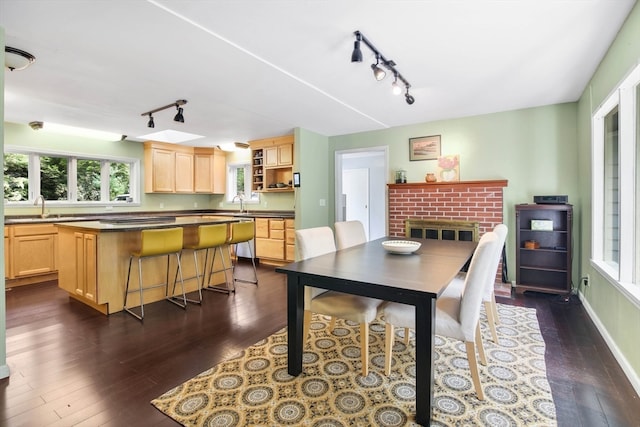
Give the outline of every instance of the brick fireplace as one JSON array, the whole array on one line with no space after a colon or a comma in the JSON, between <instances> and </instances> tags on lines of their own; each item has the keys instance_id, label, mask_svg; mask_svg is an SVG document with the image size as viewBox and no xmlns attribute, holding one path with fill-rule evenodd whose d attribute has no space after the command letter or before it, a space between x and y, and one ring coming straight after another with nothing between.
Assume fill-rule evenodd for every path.
<instances>
[{"instance_id":1,"label":"brick fireplace","mask_svg":"<svg viewBox=\"0 0 640 427\"><path fill-rule=\"evenodd\" d=\"M389 210L389 236L405 237L405 220L412 219L447 220L477 222L478 226L479 236L492 229L499 223L503 223L503 188L507 186L508 180L489 180L485 181L471 181L423 183L388 184ZM497 276L501 276L500 269Z\"/></svg>"}]
</instances>

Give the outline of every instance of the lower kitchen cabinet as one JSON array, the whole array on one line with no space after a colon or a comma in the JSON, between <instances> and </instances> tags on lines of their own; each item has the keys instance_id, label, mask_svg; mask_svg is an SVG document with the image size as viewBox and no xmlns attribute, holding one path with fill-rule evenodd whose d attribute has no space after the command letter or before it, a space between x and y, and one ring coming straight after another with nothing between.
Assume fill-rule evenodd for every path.
<instances>
[{"instance_id":1,"label":"lower kitchen cabinet","mask_svg":"<svg viewBox=\"0 0 640 427\"><path fill-rule=\"evenodd\" d=\"M286 254L285 252L286 257L286 261L291 262L295 261L295 219L285 219L285 232Z\"/></svg>"},{"instance_id":2,"label":"lower kitchen cabinet","mask_svg":"<svg viewBox=\"0 0 640 427\"><path fill-rule=\"evenodd\" d=\"M5 278L10 279L17 279L11 285L34 283L43 280L55 279L57 270L57 228L52 224L34 224L32 225L14 225L5 227Z\"/></svg>"},{"instance_id":3,"label":"lower kitchen cabinet","mask_svg":"<svg viewBox=\"0 0 640 427\"><path fill-rule=\"evenodd\" d=\"M256 251L256 256L261 262L281 264L288 260L287 254L288 250L285 245L285 221L293 221L280 218L255 218L256 230L256 235L255 239Z\"/></svg>"},{"instance_id":4,"label":"lower kitchen cabinet","mask_svg":"<svg viewBox=\"0 0 640 427\"><path fill-rule=\"evenodd\" d=\"M96 234L80 233L74 233L75 243L76 272L75 283L75 293L97 303L97 241L98 237Z\"/></svg>"}]
</instances>

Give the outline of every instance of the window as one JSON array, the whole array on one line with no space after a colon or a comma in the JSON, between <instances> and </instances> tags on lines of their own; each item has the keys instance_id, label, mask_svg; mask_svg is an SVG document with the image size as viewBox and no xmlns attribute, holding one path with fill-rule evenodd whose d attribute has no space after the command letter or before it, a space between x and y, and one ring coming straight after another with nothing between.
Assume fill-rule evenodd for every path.
<instances>
[{"instance_id":1,"label":"window","mask_svg":"<svg viewBox=\"0 0 640 427\"><path fill-rule=\"evenodd\" d=\"M235 196L242 194L245 202L251 202L255 203L259 202L259 196L257 192L252 192L251 185L251 165L248 163L241 163L237 164L228 164L227 187L227 201L230 202L237 202L237 199L234 201Z\"/></svg>"},{"instance_id":2,"label":"window","mask_svg":"<svg viewBox=\"0 0 640 427\"><path fill-rule=\"evenodd\" d=\"M597 109L592 118L592 155L593 163L592 186L592 248L591 261L593 266L611 282L616 285L636 303L640 304L640 225L640 179L637 172L640 165L640 150L636 150L640 136L640 65L615 89L617 90Z\"/></svg>"},{"instance_id":3,"label":"window","mask_svg":"<svg viewBox=\"0 0 640 427\"><path fill-rule=\"evenodd\" d=\"M108 158L110 159L54 153L29 152L18 147L5 147L4 162L4 198L7 205L17 205L34 201L41 194L45 200L59 204L104 204L138 202L137 190L139 163L139 159Z\"/></svg>"}]
</instances>

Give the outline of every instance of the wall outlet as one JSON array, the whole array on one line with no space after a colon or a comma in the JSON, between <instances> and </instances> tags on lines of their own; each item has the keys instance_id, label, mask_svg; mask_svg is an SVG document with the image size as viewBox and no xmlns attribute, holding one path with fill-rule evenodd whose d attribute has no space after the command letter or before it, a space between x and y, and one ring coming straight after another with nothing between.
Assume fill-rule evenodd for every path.
<instances>
[{"instance_id":1,"label":"wall outlet","mask_svg":"<svg viewBox=\"0 0 640 427\"><path fill-rule=\"evenodd\" d=\"M197 208L198 207L198 203L196 202L194 202L194 208Z\"/></svg>"},{"instance_id":2,"label":"wall outlet","mask_svg":"<svg viewBox=\"0 0 640 427\"><path fill-rule=\"evenodd\" d=\"M109 211L113 210L113 206L107 206L106 205L105 210Z\"/></svg>"},{"instance_id":3,"label":"wall outlet","mask_svg":"<svg viewBox=\"0 0 640 427\"><path fill-rule=\"evenodd\" d=\"M222 208L224 206L223 202L219 202L218 207Z\"/></svg>"},{"instance_id":4,"label":"wall outlet","mask_svg":"<svg viewBox=\"0 0 640 427\"><path fill-rule=\"evenodd\" d=\"M585 286L589 286L590 284L590 275L588 274L582 278L583 281Z\"/></svg>"},{"instance_id":5,"label":"wall outlet","mask_svg":"<svg viewBox=\"0 0 640 427\"><path fill-rule=\"evenodd\" d=\"M326 206L326 200L324 199L320 199L319 202L319 206Z\"/></svg>"},{"instance_id":6,"label":"wall outlet","mask_svg":"<svg viewBox=\"0 0 640 427\"><path fill-rule=\"evenodd\" d=\"M516 282L517 281L513 280L511 282L511 287L514 288L516 287Z\"/></svg>"},{"instance_id":7,"label":"wall outlet","mask_svg":"<svg viewBox=\"0 0 640 427\"><path fill-rule=\"evenodd\" d=\"M162 209L164 208L164 203L159 203L159 208Z\"/></svg>"}]
</instances>

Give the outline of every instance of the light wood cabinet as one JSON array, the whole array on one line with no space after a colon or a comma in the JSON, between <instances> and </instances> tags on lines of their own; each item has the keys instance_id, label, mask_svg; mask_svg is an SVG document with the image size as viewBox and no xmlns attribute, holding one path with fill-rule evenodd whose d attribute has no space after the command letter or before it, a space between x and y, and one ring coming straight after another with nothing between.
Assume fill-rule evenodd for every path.
<instances>
[{"instance_id":1,"label":"light wood cabinet","mask_svg":"<svg viewBox=\"0 0 640 427\"><path fill-rule=\"evenodd\" d=\"M10 262L11 258L10 256L9 233L9 229L5 225L4 230L4 255L5 279L9 278L11 273L10 270Z\"/></svg>"},{"instance_id":2,"label":"light wood cabinet","mask_svg":"<svg viewBox=\"0 0 640 427\"><path fill-rule=\"evenodd\" d=\"M144 146L145 178L145 193L181 193L185 194L204 193L224 193L226 182L226 158L223 152L217 149L176 146L159 142L147 141Z\"/></svg>"},{"instance_id":3,"label":"light wood cabinet","mask_svg":"<svg viewBox=\"0 0 640 427\"><path fill-rule=\"evenodd\" d=\"M69 279L66 284L60 284L61 287L69 292L73 292L77 295L85 298L93 302L97 302L97 241L98 237L96 234L76 232L73 234L74 240L75 272Z\"/></svg>"},{"instance_id":4,"label":"light wood cabinet","mask_svg":"<svg viewBox=\"0 0 640 427\"><path fill-rule=\"evenodd\" d=\"M226 158L224 152L218 149L202 148L196 147L194 150L194 193L207 193L224 194L226 190Z\"/></svg>"},{"instance_id":5,"label":"light wood cabinet","mask_svg":"<svg viewBox=\"0 0 640 427\"><path fill-rule=\"evenodd\" d=\"M193 153L180 152L178 150L175 154L175 193L194 193L194 157Z\"/></svg>"},{"instance_id":6,"label":"light wood cabinet","mask_svg":"<svg viewBox=\"0 0 640 427\"><path fill-rule=\"evenodd\" d=\"M256 256L262 262L268 263L271 262L281 263L286 261L285 240L285 220L280 218L255 218L256 231L255 236L256 252Z\"/></svg>"},{"instance_id":7,"label":"light wood cabinet","mask_svg":"<svg viewBox=\"0 0 640 427\"><path fill-rule=\"evenodd\" d=\"M291 262L295 261L295 219L285 219L285 242L286 246L285 251L285 255L286 261Z\"/></svg>"},{"instance_id":8,"label":"light wood cabinet","mask_svg":"<svg viewBox=\"0 0 640 427\"><path fill-rule=\"evenodd\" d=\"M293 187L288 184L292 181L293 171L293 159L294 147L292 134L286 136L249 141L252 151L252 191L275 192L288 192L293 191ZM286 187L277 187L277 184L284 184Z\"/></svg>"},{"instance_id":9,"label":"light wood cabinet","mask_svg":"<svg viewBox=\"0 0 640 427\"><path fill-rule=\"evenodd\" d=\"M57 270L57 228L52 224L39 224L35 225L16 225L9 227L9 240L7 241L5 233L5 243L8 249L5 246L5 251L9 253L7 259L7 254L5 254L5 262L10 261L9 278L19 278L56 272Z\"/></svg>"}]
</instances>

